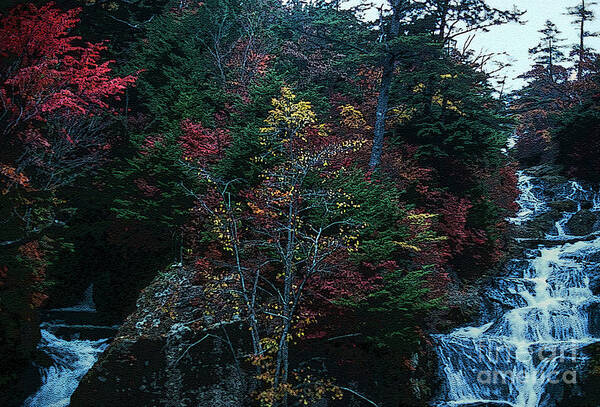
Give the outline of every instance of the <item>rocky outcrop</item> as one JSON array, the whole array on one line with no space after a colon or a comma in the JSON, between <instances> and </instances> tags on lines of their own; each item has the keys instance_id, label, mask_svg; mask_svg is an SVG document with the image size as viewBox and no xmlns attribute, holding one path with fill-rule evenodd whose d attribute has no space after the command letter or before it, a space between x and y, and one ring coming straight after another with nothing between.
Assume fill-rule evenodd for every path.
<instances>
[{"instance_id":1,"label":"rocky outcrop","mask_svg":"<svg viewBox=\"0 0 600 407\"><path fill-rule=\"evenodd\" d=\"M0 286L0 406L13 407L21 406L26 397L34 391L41 384L41 378L36 365L41 364L40 360L43 356L37 351L36 346L40 339L39 323L37 310L33 308L29 301L29 293L25 292L28 288L24 282L20 281L21 287L14 286L8 288Z\"/></svg>"},{"instance_id":2,"label":"rocky outcrop","mask_svg":"<svg viewBox=\"0 0 600 407\"><path fill-rule=\"evenodd\" d=\"M588 209L583 209L573 215L566 224L567 230L570 234L577 236L584 236L592 233L597 230L598 224L598 214Z\"/></svg>"},{"instance_id":3,"label":"rocky outcrop","mask_svg":"<svg viewBox=\"0 0 600 407\"><path fill-rule=\"evenodd\" d=\"M556 222L562 217L562 212L552 209L520 225L511 225L511 235L516 239L540 239L545 237L549 233L554 231Z\"/></svg>"},{"instance_id":4,"label":"rocky outcrop","mask_svg":"<svg viewBox=\"0 0 600 407\"><path fill-rule=\"evenodd\" d=\"M586 363L574 370L574 382L569 386L562 386L563 392L557 400L561 400L557 403L557 407L586 407L597 406L600 399L600 344L593 344L586 347L579 352L577 356L582 360L589 359Z\"/></svg>"},{"instance_id":5,"label":"rocky outcrop","mask_svg":"<svg viewBox=\"0 0 600 407\"><path fill-rule=\"evenodd\" d=\"M526 174L537 178L553 176L560 176L562 171L562 167L557 165L547 164L543 164L541 165L529 167L523 170Z\"/></svg>"},{"instance_id":6,"label":"rocky outcrop","mask_svg":"<svg viewBox=\"0 0 600 407\"><path fill-rule=\"evenodd\" d=\"M552 209L561 212L575 212L578 210L578 206L576 202L575 201L566 199L567 200L558 200L547 203L547 206Z\"/></svg>"},{"instance_id":7,"label":"rocky outcrop","mask_svg":"<svg viewBox=\"0 0 600 407\"><path fill-rule=\"evenodd\" d=\"M179 267L157 278L141 294L137 303L137 310L127 318L109 347L94 366L83 379L71 400L71 407L136 406L174 406L214 407L243 406L251 391L248 377L240 363L240 351L249 339L239 320L217 321L197 305L203 301L203 289L193 284L187 271Z\"/></svg>"},{"instance_id":8,"label":"rocky outcrop","mask_svg":"<svg viewBox=\"0 0 600 407\"><path fill-rule=\"evenodd\" d=\"M156 278L140 295L135 312L128 317L117 333L115 339L83 379L71 399L70 407L163 407L240 407L252 405L255 386L253 366L247 365L247 352L251 347L249 332L243 320L237 319L224 320L208 315L203 287L195 285L189 273L183 269L177 268ZM394 405L425 407L437 387L437 359L431 344L425 342L409 361L394 354L386 354L372 346L366 337L341 337L309 340L293 352L298 361L314 364L315 372L322 368L339 383L362 394L367 394L383 406ZM310 405L316 407L357 407L365 405L363 399L346 390L344 400L334 401L324 399ZM353 357L358 361L351 365L343 362ZM404 368L402 363L410 363L411 369Z\"/></svg>"}]
</instances>

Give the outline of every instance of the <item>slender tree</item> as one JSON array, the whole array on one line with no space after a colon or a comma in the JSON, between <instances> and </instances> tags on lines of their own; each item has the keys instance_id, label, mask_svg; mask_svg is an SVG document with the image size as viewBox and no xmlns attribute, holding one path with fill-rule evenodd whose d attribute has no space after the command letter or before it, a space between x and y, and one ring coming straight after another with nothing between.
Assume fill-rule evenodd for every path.
<instances>
[{"instance_id":1,"label":"slender tree","mask_svg":"<svg viewBox=\"0 0 600 407\"><path fill-rule=\"evenodd\" d=\"M598 3L594 2L586 2L585 0L581 0L580 4L576 6L568 8L567 15L574 17L573 24L579 27L579 44L575 47L575 51L578 57L577 68L577 79L581 81L584 69L586 48L585 47L585 39L589 37L593 37L597 36L597 33L586 31L586 23L593 21L595 18L595 13L590 8Z\"/></svg>"},{"instance_id":2,"label":"slender tree","mask_svg":"<svg viewBox=\"0 0 600 407\"><path fill-rule=\"evenodd\" d=\"M382 37L385 41L386 54L383 60L383 69L376 111L376 117L372 150L370 161L370 165L371 169L375 169L380 163L383 150L386 116L388 108L390 90L393 78L395 64L398 57L392 49L391 42L398 37L400 30L401 20L410 7L409 2L402 0L390 0L391 12L388 33L384 32Z\"/></svg>"},{"instance_id":3,"label":"slender tree","mask_svg":"<svg viewBox=\"0 0 600 407\"><path fill-rule=\"evenodd\" d=\"M536 64L544 66L545 69L551 82L555 82L555 75L556 65L565 60L564 52L561 50L565 47L561 43L565 40L560 37L561 32L552 21L547 20L543 29L538 31L542 36L540 42L534 47L529 50L529 52L534 58Z\"/></svg>"}]
</instances>

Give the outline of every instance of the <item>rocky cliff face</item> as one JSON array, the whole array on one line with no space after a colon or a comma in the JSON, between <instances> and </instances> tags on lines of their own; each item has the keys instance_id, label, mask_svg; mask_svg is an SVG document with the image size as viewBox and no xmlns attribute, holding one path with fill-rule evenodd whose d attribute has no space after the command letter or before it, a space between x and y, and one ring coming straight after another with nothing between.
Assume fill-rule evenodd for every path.
<instances>
[{"instance_id":1,"label":"rocky cliff face","mask_svg":"<svg viewBox=\"0 0 600 407\"><path fill-rule=\"evenodd\" d=\"M207 315L202 286L195 285L191 274L183 268L175 268L159 276L141 293L137 303L137 310L127 318L109 347L83 379L71 399L71 407L161 406L238 407L252 404L254 387L253 367L249 366L243 350L251 349L249 332L242 320L218 321ZM437 386L435 352L424 342L422 352L414 355L412 361L413 369L406 369L395 355L386 355L366 350L368 346L365 338L341 338L335 341L312 340L297 353L302 360L315 360L341 383L377 400L384 406L425 406ZM332 403L323 400L312 407L340 406L357 407L365 405L361 398L348 392L342 401ZM350 358L357 360L354 367L340 362Z\"/></svg>"},{"instance_id":2,"label":"rocky cliff face","mask_svg":"<svg viewBox=\"0 0 600 407\"><path fill-rule=\"evenodd\" d=\"M201 287L194 285L187 270L175 268L156 278L141 294L137 303L137 310L127 318L110 346L84 378L70 401L72 407L129 406L203 406L210 407L243 406L247 395L251 392L246 374L240 364L240 354L248 337L247 331L243 331L241 321L212 321L197 304L203 300Z\"/></svg>"}]
</instances>

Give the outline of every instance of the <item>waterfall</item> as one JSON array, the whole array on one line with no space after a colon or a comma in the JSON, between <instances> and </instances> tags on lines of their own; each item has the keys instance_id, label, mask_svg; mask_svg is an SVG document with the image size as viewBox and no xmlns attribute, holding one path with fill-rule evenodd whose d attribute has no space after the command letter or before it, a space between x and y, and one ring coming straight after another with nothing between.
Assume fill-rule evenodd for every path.
<instances>
[{"instance_id":1,"label":"waterfall","mask_svg":"<svg viewBox=\"0 0 600 407\"><path fill-rule=\"evenodd\" d=\"M43 377L42 385L36 393L25 401L24 407L64 407L69 405L69 401L79 382L96 361L99 355L108 345L106 339L94 341L84 340L65 340L59 338L43 328L42 332L42 339L38 348L50 355L54 364L42 371Z\"/></svg>"},{"instance_id":2,"label":"waterfall","mask_svg":"<svg viewBox=\"0 0 600 407\"><path fill-rule=\"evenodd\" d=\"M587 306L600 300L591 292L586 261L589 255L600 251L600 239L573 242L574 237L565 232L565 225L575 212L566 212L556 224L556 234L549 234L546 239L557 242L553 246L526 250L524 264L508 276L497 278L502 281L504 303L511 304L510 308L481 326L457 329L449 335L435 335L442 376L445 381L443 395L436 404L440 406L471 405L483 405L525 407L547 406L551 403L550 387L557 385L571 385L576 383L578 369L587 359L581 351L584 346L600 340L590 333ZM542 186L533 178L520 173L519 184L521 192L518 202L520 209L513 223L521 224L548 210ZM600 210L598 195L571 180L561 195L564 199L576 202L579 210L583 201L593 202L593 210ZM568 238L570 243L559 243Z\"/></svg>"},{"instance_id":3,"label":"waterfall","mask_svg":"<svg viewBox=\"0 0 600 407\"><path fill-rule=\"evenodd\" d=\"M82 301L78 304L74 306L57 309L63 311L84 311L95 312L96 310L95 304L93 300L93 284L90 284L84 293Z\"/></svg>"},{"instance_id":4,"label":"waterfall","mask_svg":"<svg viewBox=\"0 0 600 407\"><path fill-rule=\"evenodd\" d=\"M517 201L520 209L517 213L515 218L510 220L518 225L544 212L548 209L545 201L543 197L543 189L539 186L533 183L533 177L532 177L520 172L518 176L518 182L520 187L521 193Z\"/></svg>"},{"instance_id":5,"label":"waterfall","mask_svg":"<svg viewBox=\"0 0 600 407\"><path fill-rule=\"evenodd\" d=\"M45 316L45 320L41 325L41 340L37 348L47 354L52 360L52 366L40 368L42 379L41 387L25 401L24 407L65 407L69 405L70 398L81 380L108 345L109 340L114 334L119 326L107 326L100 315L96 311L92 298L93 286L90 286L84 294L83 300L75 306L49 310Z\"/></svg>"}]
</instances>

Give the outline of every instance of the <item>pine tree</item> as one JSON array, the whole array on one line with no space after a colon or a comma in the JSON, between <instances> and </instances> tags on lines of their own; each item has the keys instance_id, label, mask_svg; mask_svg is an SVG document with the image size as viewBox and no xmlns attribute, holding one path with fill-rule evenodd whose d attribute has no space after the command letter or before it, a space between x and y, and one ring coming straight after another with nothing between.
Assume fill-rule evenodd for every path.
<instances>
[{"instance_id":1,"label":"pine tree","mask_svg":"<svg viewBox=\"0 0 600 407\"><path fill-rule=\"evenodd\" d=\"M577 67L577 79L581 81L584 70L586 50L585 45L585 38L595 37L599 34L592 32L586 31L586 24L594 20L595 18L595 13L590 8L598 3L594 2L589 2L586 4L585 0L581 0L580 4L576 6L568 8L567 15L574 17L573 24L579 26L579 45L574 47L573 52L577 54L578 58Z\"/></svg>"},{"instance_id":2,"label":"pine tree","mask_svg":"<svg viewBox=\"0 0 600 407\"><path fill-rule=\"evenodd\" d=\"M556 81L556 66L565 60L565 55L563 51L564 47L562 43L565 40L560 37L561 32L552 21L547 20L543 29L538 31L542 36L539 44L529 50L530 55L532 55L536 64L544 66L546 70L549 79L552 83Z\"/></svg>"}]
</instances>

